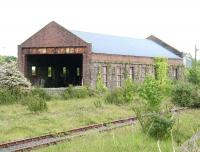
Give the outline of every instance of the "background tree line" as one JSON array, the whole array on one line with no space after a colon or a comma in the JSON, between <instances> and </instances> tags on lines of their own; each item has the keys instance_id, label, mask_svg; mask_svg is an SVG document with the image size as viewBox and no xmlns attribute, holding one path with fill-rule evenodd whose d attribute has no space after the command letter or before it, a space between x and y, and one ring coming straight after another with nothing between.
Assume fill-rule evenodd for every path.
<instances>
[{"instance_id":1,"label":"background tree line","mask_svg":"<svg viewBox=\"0 0 200 152\"><path fill-rule=\"evenodd\" d=\"M17 58L13 56L6 56L0 55L0 64L8 63L13 61L17 61Z\"/></svg>"}]
</instances>

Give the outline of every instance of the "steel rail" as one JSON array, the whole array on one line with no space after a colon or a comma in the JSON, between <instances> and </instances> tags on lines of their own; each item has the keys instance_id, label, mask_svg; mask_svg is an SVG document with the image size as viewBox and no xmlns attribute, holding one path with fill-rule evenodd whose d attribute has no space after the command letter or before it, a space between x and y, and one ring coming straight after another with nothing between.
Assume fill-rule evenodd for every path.
<instances>
[{"instance_id":1,"label":"steel rail","mask_svg":"<svg viewBox=\"0 0 200 152\"><path fill-rule=\"evenodd\" d=\"M65 140L70 140L75 137L83 136L89 131L94 130L98 132L102 132L111 130L117 128L134 124L136 122L137 118L138 117L130 117L130 118L115 120L114 121L97 124L89 125L84 127L72 129L70 130L56 133L39 136L25 139L13 141L5 143L1 143L0 146L0 152L12 152L16 151L19 152L24 151L28 151L39 147L44 146L52 145ZM182 111L189 108L181 108L177 109L171 110L171 112L177 112Z\"/></svg>"},{"instance_id":2,"label":"steel rail","mask_svg":"<svg viewBox=\"0 0 200 152\"><path fill-rule=\"evenodd\" d=\"M79 133L83 133L87 131L94 130L96 129L99 132L111 130L116 128L133 124L138 119L135 117L131 117L129 118L116 120L114 121L103 123L91 125L79 128L68 130L69 131L60 132L53 134L49 134L31 138L9 142L0 144L0 152L4 152L21 151L30 150L34 148L42 146L47 145L55 144L64 140L70 140L68 139L73 138L76 136L80 136L84 135ZM41 144L36 144L37 140L41 142ZM25 146L25 144L29 145L31 146ZM24 145L24 147L22 146L19 145ZM48 140L50 141L45 141Z\"/></svg>"}]
</instances>

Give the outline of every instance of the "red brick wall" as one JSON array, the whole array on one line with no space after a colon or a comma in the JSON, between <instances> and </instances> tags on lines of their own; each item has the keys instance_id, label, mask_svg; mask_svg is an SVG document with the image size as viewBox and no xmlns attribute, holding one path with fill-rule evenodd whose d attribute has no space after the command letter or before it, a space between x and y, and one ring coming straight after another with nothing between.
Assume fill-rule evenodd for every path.
<instances>
[{"instance_id":1,"label":"red brick wall","mask_svg":"<svg viewBox=\"0 0 200 152\"><path fill-rule=\"evenodd\" d=\"M94 62L123 62L127 63L129 62L133 63L131 62L142 64L153 64L154 60L154 58L150 57L140 57L136 56L120 55L103 54L99 53L92 53L91 56L91 61ZM182 59L168 59L169 64L172 65L182 65L183 63Z\"/></svg>"}]
</instances>

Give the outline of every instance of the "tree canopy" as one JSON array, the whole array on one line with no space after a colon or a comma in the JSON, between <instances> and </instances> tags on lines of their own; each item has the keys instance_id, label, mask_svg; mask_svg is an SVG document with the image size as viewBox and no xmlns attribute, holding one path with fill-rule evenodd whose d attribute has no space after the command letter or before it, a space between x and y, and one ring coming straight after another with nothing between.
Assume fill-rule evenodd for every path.
<instances>
[{"instance_id":1,"label":"tree canopy","mask_svg":"<svg viewBox=\"0 0 200 152\"><path fill-rule=\"evenodd\" d=\"M9 63L17 60L17 58L13 56L4 56L0 55L0 64Z\"/></svg>"}]
</instances>

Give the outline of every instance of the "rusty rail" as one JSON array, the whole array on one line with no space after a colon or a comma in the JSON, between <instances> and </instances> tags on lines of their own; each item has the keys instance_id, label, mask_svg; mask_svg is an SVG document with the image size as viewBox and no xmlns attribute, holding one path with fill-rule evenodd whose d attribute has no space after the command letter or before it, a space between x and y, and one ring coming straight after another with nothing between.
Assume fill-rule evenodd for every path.
<instances>
[{"instance_id":1,"label":"rusty rail","mask_svg":"<svg viewBox=\"0 0 200 152\"><path fill-rule=\"evenodd\" d=\"M90 130L95 130L96 128L98 132L107 131L120 127L126 126L129 125L134 124L137 119L136 117L130 117L130 118L115 120L114 121L97 124L95 124L79 128L73 129L66 131L56 133L52 134L48 134L36 137L29 138L21 140L11 141L13 142L1 143L0 146L0 152L9 152L18 151L18 152L22 151L26 151L31 150L38 147L51 145L66 140L70 140L75 137L79 136L83 136L85 134L77 134L79 133L83 133ZM178 108L180 109L175 109L170 112L177 112L182 111L189 108ZM32 144L32 145L30 144L38 141L41 141L39 144ZM49 139L49 142L42 142L43 141ZM17 148L18 145L22 145L21 148ZM24 146L24 147L22 146L27 144L31 145L29 146ZM53 139L58 139L56 140L51 140Z\"/></svg>"},{"instance_id":2,"label":"rusty rail","mask_svg":"<svg viewBox=\"0 0 200 152\"><path fill-rule=\"evenodd\" d=\"M12 151L21 151L30 150L34 148L46 145L56 144L57 143L64 140L65 139L60 137L62 137L73 136L74 133L79 133L89 131L89 130L100 129L104 127L105 128L99 131L104 131L111 130L110 126L121 125L129 125L133 124L136 120L136 117L132 117L130 118L122 119L109 122L98 124L91 125L79 128L68 130L69 131L60 132L53 134L49 134L36 137L24 139L23 140L19 140L6 143L4 143L0 144L0 152ZM9 150L9 147L14 147L14 146L22 144L22 145L27 144L31 144L31 142L37 141L41 141L47 139L52 139L54 138L58 138L58 140L56 141L50 141L46 143L41 143L41 145L31 146L18 149L14 150ZM69 138L65 138L68 140L69 140ZM114 126L113 128L115 128ZM79 136L81 136L80 134ZM60 141L59 139L60 138Z\"/></svg>"}]
</instances>

